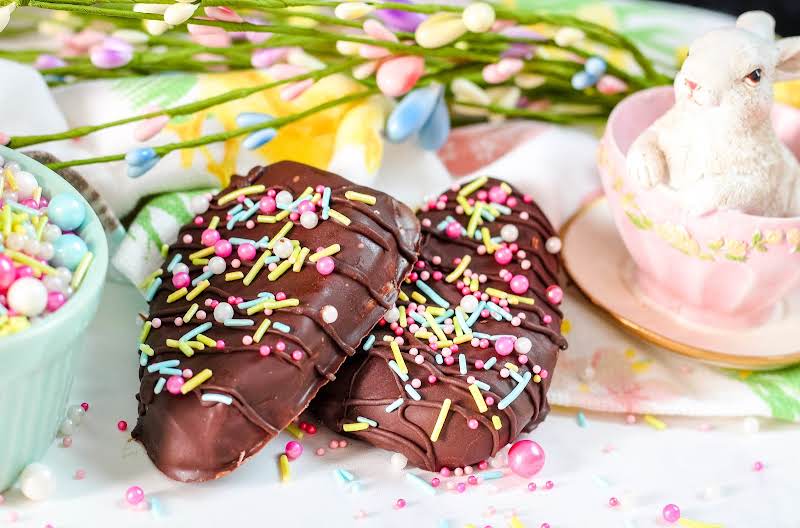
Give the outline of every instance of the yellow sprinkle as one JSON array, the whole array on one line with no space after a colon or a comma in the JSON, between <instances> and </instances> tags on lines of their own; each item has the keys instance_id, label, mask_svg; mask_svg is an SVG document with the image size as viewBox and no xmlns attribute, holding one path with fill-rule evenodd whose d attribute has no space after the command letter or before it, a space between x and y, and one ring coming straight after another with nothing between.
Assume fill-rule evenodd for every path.
<instances>
[{"instance_id":1,"label":"yellow sprinkle","mask_svg":"<svg viewBox=\"0 0 800 528\"><path fill-rule=\"evenodd\" d=\"M261 340L271 324L271 319L264 319L260 324L253 337L253 341L259 344Z\"/></svg>"},{"instance_id":2,"label":"yellow sprinkle","mask_svg":"<svg viewBox=\"0 0 800 528\"><path fill-rule=\"evenodd\" d=\"M632 348L627 348L624 352L625 356L630 359L631 359L636 356L636 351Z\"/></svg>"},{"instance_id":3,"label":"yellow sprinkle","mask_svg":"<svg viewBox=\"0 0 800 528\"><path fill-rule=\"evenodd\" d=\"M432 333L424 330L420 330L415 333L414 336L419 339L422 339L426 340L430 339L433 335Z\"/></svg>"},{"instance_id":4,"label":"yellow sprinkle","mask_svg":"<svg viewBox=\"0 0 800 528\"><path fill-rule=\"evenodd\" d=\"M709 523L703 522L681 517L678 521L679 525L685 528L725 528L722 524L713 523Z\"/></svg>"},{"instance_id":5,"label":"yellow sprinkle","mask_svg":"<svg viewBox=\"0 0 800 528\"><path fill-rule=\"evenodd\" d=\"M148 336L152 326L152 324L150 321L146 321L143 326L142 331L140 334L138 343L144 343Z\"/></svg>"},{"instance_id":6,"label":"yellow sprinkle","mask_svg":"<svg viewBox=\"0 0 800 528\"><path fill-rule=\"evenodd\" d=\"M269 242L267 245L267 249L272 250L279 240L285 236L294 226L293 222L287 221L276 234Z\"/></svg>"},{"instance_id":7,"label":"yellow sprinkle","mask_svg":"<svg viewBox=\"0 0 800 528\"><path fill-rule=\"evenodd\" d=\"M191 259L191 263L195 266L203 266L209 263L209 259L203 258L199 258L201 259Z\"/></svg>"},{"instance_id":8,"label":"yellow sprinkle","mask_svg":"<svg viewBox=\"0 0 800 528\"><path fill-rule=\"evenodd\" d=\"M488 408L478 386L474 384L469 384L469 390L472 395L475 402L480 413L487 412Z\"/></svg>"},{"instance_id":9,"label":"yellow sprinkle","mask_svg":"<svg viewBox=\"0 0 800 528\"><path fill-rule=\"evenodd\" d=\"M477 275L473 275L471 279L470 287L470 291L473 292L477 292L479 288L479 280Z\"/></svg>"},{"instance_id":10,"label":"yellow sprinkle","mask_svg":"<svg viewBox=\"0 0 800 528\"><path fill-rule=\"evenodd\" d=\"M642 417L646 423L655 429L660 431L666 429L667 425L662 421L651 415L647 414Z\"/></svg>"},{"instance_id":11,"label":"yellow sprinkle","mask_svg":"<svg viewBox=\"0 0 800 528\"><path fill-rule=\"evenodd\" d=\"M224 195L217 200L218 205L224 205L234 200L240 196L244 196L264 192L267 188L263 185L259 184L242 188L228 193Z\"/></svg>"},{"instance_id":12,"label":"yellow sprinkle","mask_svg":"<svg viewBox=\"0 0 800 528\"><path fill-rule=\"evenodd\" d=\"M452 345L453 343L452 341L448 340L440 341L442 340L438 341L437 342L437 346L440 348L448 347Z\"/></svg>"},{"instance_id":13,"label":"yellow sprinkle","mask_svg":"<svg viewBox=\"0 0 800 528\"><path fill-rule=\"evenodd\" d=\"M463 331L457 318L453 317L453 323L454 329L456 333L457 338L462 336L464 335L464 331Z\"/></svg>"},{"instance_id":14,"label":"yellow sprinkle","mask_svg":"<svg viewBox=\"0 0 800 528\"><path fill-rule=\"evenodd\" d=\"M495 415L492 416L492 421L493 425L496 430L500 430L502 427L502 422L499 416Z\"/></svg>"},{"instance_id":15,"label":"yellow sprinkle","mask_svg":"<svg viewBox=\"0 0 800 528\"><path fill-rule=\"evenodd\" d=\"M304 436L304 432L296 425L294 423L290 423L285 430L297 439L302 440Z\"/></svg>"},{"instance_id":16,"label":"yellow sprinkle","mask_svg":"<svg viewBox=\"0 0 800 528\"><path fill-rule=\"evenodd\" d=\"M509 304L517 304L522 303L530 305L534 305L536 300L528 297L517 296L509 294L508 298Z\"/></svg>"},{"instance_id":17,"label":"yellow sprinkle","mask_svg":"<svg viewBox=\"0 0 800 528\"><path fill-rule=\"evenodd\" d=\"M183 319L184 323L190 322L193 316L195 315L199 308L199 306L197 303L193 303L184 315Z\"/></svg>"},{"instance_id":18,"label":"yellow sprinkle","mask_svg":"<svg viewBox=\"0 0 800 528\"><path fill-rule=\"evenodd\" d=\"M463 207L465 214L470 215L472 214L473 207L469 203L467 199L465 197L461 196L457 196L456 199L457 203Z\"/></svg>"},{"instance_id":19,"label":"yellow sprinkle","mask_svg":"<svg viewBox=\"0 0 800 528\"><path fill-rule=\"evenodd\" d=\"M0 174L0 194L2 194L4 190L5 184L5 178L3 174L1 172Z\"/></svg>"},{"instance_id":20,"label":"yellow sprinkle","mask_svg":"<svg viewBox=\"0 0 800 528\"><path fill-rule=\"evenodd\" d=\"M193 390L212 377L212 371L206 368L185 382L181 387L181 391L184 395L188 393Z\"/></svg>"},{"instance_id":21,"label":"yellow sprinkle","mask_svg":"<svg viewBox=\"0 0 800 528\"><path fill-rule=\"evenodd\" d=\"M32 194L32 199L37 202L39 202L43 191L42 187L38 186L34 189L34 190Z\"/></svg>"},{"instance_id":22,"label":"yellow sprinkle","mask_svg":"<svg viewBox=\"0 0 800 528\"><path fill-rule=\"evenodd\" d=\"M539 374L535 374L532 379L533 379L534 383L540 383L542 378L541 377Z\"/></svg>"},{"instance_id":23,"label":"yellow sprinkle","mask_svg":"<svg viewBox=\"0 0 800 528\"><path fill-rule=\"evenodd\" d=\"M181 352L187 357L191 357L195 354L193 350L187 342L178 342L178 347Z\"/></svg>"},{"instance_id":24,"label":"yellow sprinkle","mask_svg":"<svg viewBox=\"0 0 800 528\"><path fill-rule=\"evenodd\" d=\"M566 335L570 333L572 326L571 320L567 319L563 319L561 325L561 333L566 336Z\"/></svg>"},{"instance_id":25,"label":"yellow sprinkle","mask_svg":"<svg viewBox=\"0 0 800 528\"><path fill-rule=\"evenodd\" d=\"M169 250L169 245L163 243L160 249L160 255L161 253L162 258L166 258L167 255Z\"/></svg>"},{"instance_id":26,"label":"yellow sprinkle","mask_svg":"<svg viewBox=\"0 0 800 528\"><path fill-rule=\"evenodd\" d=\"M400 371L404 374L408 374L408 369L405 362L398 345L396 341L392 340L390 343L390 347L392 351L395 360L398 366Z\"/></svg>"},{"instance_id":27,"label":"yellow sprinkle","mask_svg":"<svg viewBox=\"0 0 800 528\"><path fill-rule=\"evenodd\" d=\"M94 258L94 254L92 252L88 252L84 254L74 273L71 283L73 290L78 290L80 287Z\"/></svg>"},{"instance_id":28,"label":"yellow sprinkle","mask_svg":"<svg viewBox=\"0 0 800 528\"><path fill-rule=\"evenodd\" d=\"M501 215L499 211L495 206L494 204L485 204L485 206L493 216L497 217Z\"/></svg>"},{"instance_id":29,"label":"yellow sprinkle","mask_svg":"<svg viewBox=\"0 0 800 528\"><path fill-rule=\"evenodd\" d=\"M148 356L152 357L154 355L154 351L153 348L146 344L142 343L139 346L139 351L143 353Z\"/></svg>"},{"instance_id":30,"label":"yellow sprinkle","mask_svg":"<svg viewBox=\"0 0 800 528\"><path fill-rule=\"evenodd\" d=\"M203 350L206 346L202 343L197 341L180 341L173 339L166 339L166 345L171 348L180 348L180 344L185 344L193 349L199 350Z\"/></svg>"},{"instance_id":31,"label":"yellow sprinkle","mask_svg":"<svg viewBox=\"0 0 800 528\"><path fill-rule=\"evenodd\" d=\"M162 269L158 269L153 272L144 279L139 285L139 289L146 289L152 282L155 278L160 276L164 273Z\"/></svg>"},{"instance_id":32,"label":"yellow sprinkle","mask_svg":"<svg viewBox=\"0 0 800 528\"><path fill-rule=\"evenodd\" d=\"M39 272L40 275L44 273L50 275L55 274L56 270L49 265L43 264L37 260L22 253L6 248L5 249L5 254L15 261L31 267L35 271Z\"/></svg>"},{"instance_id":33,"label":"yellow sprinkle","mask_svg":"<svg viewBox=\"0 0 800 528\"><path fill-rule=\"evenodd\" d=\"M513 192L512 188L505 182L501 182L500 185L501 189L507 194L512 194Z\"/></svg>"},{"instance_id":34,"label":"yellow sprinkle","mask_svg":"<svg viewBox=\"0 0 800 528\"><path fill-rule=\"evenodd\" d=\"M292 240L292 245L293 243L294 248L292 253L288 259L292 264L296 263L298 257L301 250L301 248L299 242L295 240Z\"/></svg>"},{"instance_id":35,"label":"yellow sprinkle","mask_svg":"<svg viewBox=\"0 0 800 528\"><path fill-rule=\"evenodd\" d=\"M264 223L273 224L277 222L277 220L275 216L269 215L258 215L256 219L258 223Z\"/></svg>"},{"instance_id":36,"label":"yellow sprinkle","mask_svg":"<svg viewBox=\"0 0 800 528\"><path fill-rule=\"evenodd\" d=\"M488 177L483 176L466 185L458 192L458 196L466 197L473 193L481 187L488 181Z\"/></svg>"},{"instance_id":37,"label":"yellow sprinkle","mask_svg":"<svg viewBox=\"0 0 800 528\"><path fill-rule=\"evenodd\" d=\"M518 517L514 516L513 515L510 521L510 528L525 528L523 524L519 519Z\"/></svg>"},{"instance_id":38,"label":"yellow sprinkle","mask_svg":"<svg viewBox=\"0 0 800 528\"><path fill-rule=\"evenodd\" d=\"M343 424L343 432L352 432L361 431L365 430L369 428L369 424L365 423L358 422L356 423L351 423Z\"/></svg>"},{"instance_id":39,"label":"yellow sprinkle","mask_svg":"<svg viewBox=\"0 0 800 528\"><path fill-rule=\"evenodd\" d=\"M323 249L312 254L309 258L309 262L315 263L322 258L326 256L330 256L334 255L342 249L338 243L337 244L333 244Z\"/></svg>"},{"instance_id":40,"label":"yellow sprinkle","mask_svg":"<svg viewBox=\"0 0 800 528\"><path fill-rule=\"evenodd\" d=\"M481 229L482 239L485 246L488 254L493 254L495 249L495 244L492 242L490 233L488 227L482 227Z\"/></svg>"},{"instance_id":41,"label":"yellow sprinkle","mask_svg":"<svg viewBox=\"0 0 800 528\"><path fill-rule=\"evenodd\" d=\"M445 313L445 309L441 307L435 306L429 306L425 309L429 312L435 317L437 317Z\"/></svg>"},{"instance_id":42,"label":"yellow sprinkle","mask_svg":"<svg viewBox=\"0 0 800 528\"><path fill-rule=\"evenodd\" d=\"M244 273L240 271L235 271L237 272L232 272L226 273L224 277L226 282L229 282L241 279L244 277Z\"/></svg>"},{"instance_id":43,"label":"yellow sprinkle","mask_svg":"<svg viewBox=\"0 0 800 528\"><path fill-rule=\"evenodd\" d=\"M499 297L497 298L503 299L507 298L509 294L507 292L493 288L489 287L491 288L486 288L485 292L489 295L495 297Z\"/></svg>"},{"instance_id":44,"label":"yellow sprinkle","mask_svg":"<svg viewBox=\"0 0 800 528\"><path fill-rule=\"evenodd\" d=\"M321 201L322 196L321 193L315 193L311 199L312 203L317 204Z\"/></svg>"},{"instance_id":45,"label":"yellow sprinkle","mask_svg":"<svg viewBox=\"0 0 800 528\"><path fill-rule=\"evenodd\" d=\"M216 249L212 246L202 249L197 251L189 255L189 259L192 260L207 257L213 255Z\"/></svg>"},{"instance_id":46,"label":"yellow sprinkle","mask_svg":"<svg viewBox=\"0 0 800 528\"><path fill-rule=\"evenodd\" d=\"M285 454L281 454L279 458L279 464L280 478L281 482L287 482L290 478L290 466L288 456Z\"/></svg>"},{"instance_id":47,"label":"yellow sprinkle","mask_svg":"<svg viewBox=\"0 0 800 528\"><path fill-rule=\"evenodd\" d=\"M18 190L17 182L16 181L13 173L10 169L6 168L5 171L5 177L11 190L15 191Z\"/></svg>"},{"instance_id":48,"label":"yellow sprinkle","mask_svg":"<svg viewBox=\"0 0 800 528\"><path fill-rule=\"evenodd\" d=\"M48 221L48 217L45 215L43 215L39 217L39 221L37 225L36 234L36 236L37 240L41 240L43 233L43 231Z\"/></svg>"},{"instance_id":49,"label":"yellow sprinkle","mask_svg":"<svg viewBox=\"0 0 800 528\"><path fill-rule=\"evenodd\" d=\"M438 416L433 430L430 436L431 442L436 442L439 437L451 405L451 401L449 398L444 400Z\"/></svg>"},{"instance_id":50,"label":"yellow sprinkle","mask_svg":"<svg viewBox=\"0 0 800 528\"><path fill-rule=\"evenodd\" d=\"M329 216L333 219L342 224L346 226L350 225L351 221L348 217L337 211L333 209L329 209Z\"/></svg>"},{"instance_id":51,"label":"yellow sprinkle","mask_svg":"<svg viewBox=\"0 0 800 528\"><path fill-rule=\"evenodd\" d=\"M411 298L415 301L420 304L423 304L427 302L427 299L423 295L416 291L415 291L411 293Z\"/></svg>"},{"instance_id":52,"label":"yellow sprinkle","mask_svg":"<svg viewBox=\"0 0 800 528\"><path fill-rule=\"evenodd\" d=\"M168 303L172 303L178 300L187 295L188 291L189 290L185 287L182 288L174 292L167 297L167 301Z\"/></svg>"},{"instance_id":53,"label":"yellow sprinkle","mask_svg":"<svg viewBox=\"0 0 800 528\"><path fill-rule=\"evenodd\" d=\"M457 267L445 278L446 282L451 283L456 281L463 273L467 268L471 261L471 255L464 255L461 260Z\"/></svg>"},{"instance_id":54,"label":"yellow sprinkle","mask_svg":"<svg viewBox=\"0 0 800 528\"><path fill-rule=\"evenodd\" d=\"M505 365L504 365L506 368L515 372L519 372L519 368L518 366L511 363L505 363Z\"/></svg>"},{"instance_id":55,"label":"yellow sprinkle","mask_svg":"<svg viewBox=\"0 0 800 528\"><path fill-rule=\"evenodd\" d=\"M405 328L407 325L407 318L405 305L401 305L398 310L399 312L399 323L401 327Z\"/></svg>"},{"instance_id":56,"label":"yellow sprinkle","mask_svg":"<svg viewBox=\"0 0 800 528\"><path fill-rule=\"evenodd\" d=\"M215 215L211 220L208 225L208 229L214 230L216 229L218 225L220 220L219 216Z\"/></svg>"},{"instance_id":57,"label":"yellow sprinkle","mask_svg":"<svg viewBox=\"0 0 800 528\"><path fill-rule=\"evenodd\" d=\"M633 372L640 374L648 371L651 366L652 362L649 360L642 360L640 361L636 361L631 364L631 368Z\"/></svg>"},{"instance_id":58,"label":"yellow sprinkle","mask_svg":"<svg viewBox=\"0 0 800 528\"><path fill-rule=\"evenodd\" d=\"M467 230L467 235L472 238L478 226L482 221L480 214L484 204L483 202L476 202L473 212L468 223Z\"/></svg>"},{"instance_id":59,"label":"yellow sprinkle","mask_svg":"<svg viewBox=\"0 0 800 528\"><path fill-rule=\"evenodd\" d=\"M448 340L441 328L430 313L426 311L427 312L423 312L423 317L424 317L435 334L440 341L444 341Z\"/></svg>"},{"instance_id":60,"label":"yellow sprinkle","mask_svg":"<svg viewBox=\"0 0 800 528\"><path fill-rule=\"evenodd\" d=\"M371 206L375 205L376 199L374 196L354 191L346 191L345 196L348 200L360 202L364 203Z\"/></svg>"},{"instance_id":61,"label":"yellow sprinkle","mask_svg":"<svg viewBox=\"0 0 800 528\"><path fill-rule=\"evenodd\" d=\"M208 337L203 334L198 334L195 339L200 342L209 347L216 347L216 341Z\"/></svg>"},{"instance_id":62,"label":"yellow sprinkle","mask_svg":"<svg viewBox=\"0 0 800 528\"><path fill-rule=\"evenodd\" d=\"M293 264L292 260L288 259L280 263L273 271L268 274L268 280L272 281L276 280L286 272Z\"/></svg>"},{"instance_id":63,"label":"yellow sprinkle","mask_svg":"<svg viewBox=\"0 0 800 528\"><path fill-rule=\"evenodd\" d=\"M254 264L250 271L248 272L243 281L244 286L250 285L257 275L260 272L264 265L265 261L271 254L270 250L265 250Z\"/></svg>"},{"instance_id":64,"label":"yellow sprinkle","mask_svg":"<svg viewBox=\"0 0 800 528\"><path fill-rule=\"evenodd\" d=\"M12 212L10 207L7 203L3 207L3 232L6 237L10 235L12 231Z\"/></svg>"},{"instance_id":65,"label":"yellow sprinkle","mask_svg":"<svg viewBox=\"0 0 800 528\"><path fill-rule=\"evenodd\" d=\"M302 269L305 260L310 251L310 249L304 246L300 251L292 267L292 272L300 272Z\"/></svg>"},{"instance_id":66,"label":"yellow sprinkle","mask_svg":"<svg viewBox=\"0 0 800 528\"><path fill-rule=\"evenodd\" d=\"M196 287L186 295L186 299L190 301L194 300L201 293L210 286L210 282L207 280L203 280L195 286Z\"/></svg>"},{"instance_id":67,"label":"yellow sprinkle","mask_svg":"<svg viewBox=\"0 0 800 528\"><path fill-rule=\"evenodd\" d=\"M290 211L288 209L282 211L275 215L275 218L276 222L280 222L286 218L290 215Z\"/></svg>"}]
</instances>

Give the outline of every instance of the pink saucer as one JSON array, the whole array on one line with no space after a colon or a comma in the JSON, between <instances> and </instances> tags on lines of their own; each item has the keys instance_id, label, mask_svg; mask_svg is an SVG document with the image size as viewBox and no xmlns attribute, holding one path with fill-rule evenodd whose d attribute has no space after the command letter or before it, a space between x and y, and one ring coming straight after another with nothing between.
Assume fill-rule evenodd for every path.
<instances>
[{"instance_id":1,"label":"pink saucer","mask_svg":"<svg viewBox=\"0 0 800 528\"><path fill-rule=\"evenodd\" d=\"M619 234L606 199L602 197L579 212L564 228L562 234L563 245L562 254L567 271L581 291L595 304L628 330L646 340L669 350L713 364L731 368L759 370L773 369L800 363L800 290L795 291L781 301L768 321L759 327L729 330L705 326L686 319L674 309L660 305L642 293L636 282L636 267Z\"/></svg>"}]
</instances>

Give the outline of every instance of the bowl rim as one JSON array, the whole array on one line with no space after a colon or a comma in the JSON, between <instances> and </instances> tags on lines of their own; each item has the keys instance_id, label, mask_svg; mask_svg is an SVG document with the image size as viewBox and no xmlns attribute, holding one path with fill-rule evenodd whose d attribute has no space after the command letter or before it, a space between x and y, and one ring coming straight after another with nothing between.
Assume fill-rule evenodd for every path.
<instances>
[{"instance_id":1,"label":"bowl rim","mask_svg":"<svg viewBox=\"0 0 800 528\"><path fill-rule=\"evenodd\" d=\"M674 89L672 85L664 85L638 91L626 97L616 105L609 116L606 127L604 137L605 148L609 149L609 156L627 161L627 155L622 153L616 138L616 123L629 107L640 99L648 97L660 96L668 91L674 96ZM787 228L796 227L800 220L800 216L776 217L753 215L734 210L721 211L732 219L740 218L750 223L754 223L768 221L778 226ZM800 123L800 110L790 106L775 101L774 108L793 114L795 119ZM700 221L712 218L721 212L716 212L704 217L695 219ZM644 189L637 189L642 192L652 192L652 190ZM625 173L624 181L630 184Z\"/></svg>"},{"instance_id":2,"label":"bowl rim","mask_svg":"<svg viewBox=\"0 0 800 528\"><path fill-rule=\"evenodd\" d=\"M48 315L34 325L25 330L0 339L0 360L4 352L13 352L33 340L47 338L49 333L56 332L72 320L78 318L82 312L93 309L90 305L95 299L104 282L108 267L108 246L105 231L97 215L88 202L72 185L59 175L39 162L15 150L0 145L0 155L6 159L17 162L26 170L35 176L44 190L52 192L71 192L80 199L87 211L87 218L80 230L81 236L87 243L94 254L94 258L79 290L56 312Z\"/></svg>"}]
</instances>

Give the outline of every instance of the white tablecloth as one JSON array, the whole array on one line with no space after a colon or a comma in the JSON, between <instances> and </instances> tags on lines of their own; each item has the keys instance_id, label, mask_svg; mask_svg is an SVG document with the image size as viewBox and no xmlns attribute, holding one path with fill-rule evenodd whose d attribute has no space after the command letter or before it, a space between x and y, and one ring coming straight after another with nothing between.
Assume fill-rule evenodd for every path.
<instances>
[{"instance_id":1,"label":"white tablecloth","mask_svg":"<svg viewBox=\"0 0 800 528\"><path fill-rule=\"evenodd\" d=\"M799 427L764 422L758 434L743 433L741 421L669 421L668 429L660 432L644 424L626 425L622 416L587 415L587 427L579 427L573 411L555 411L532 437L546 449L547 461L541 473L534 478L539 490L527 492L527 481L514 476L469 487L463 495L442 489L435 498L425 494L389 465L389 453L358 443L332 451L327 446L333 435L324 430L304 440L305 454L292 464L291 482L280 484L276 460L289 436L284 434L232 475L200 486L174 483L155 470L141 447L116 428L120 419L135 424L137 379L135 349L137 335L136 314L146 306L132 287L109 283L78 364L78 374L71 401L92 405L70 448L54 444L44 460L54 471L58 481L56 494L44 503L30 503L17 491L8 492L0 509L0 526L73 528L142 527L315 527L438 528L445 519L451 528L468 526L506 528L514 511L526 528L548 523L552 528L645 527L667 526L659 517L664 504L678 503L686 518L733 527L795 528L800 526ZM125 490L136 484L160 504L160 512L133 509L124 503ZM342 488L331 474L336 467L350 470L363 484L361 492L352 493ZM402 511L392 508L398 497L409 503ZM79 468L87 473L82 481L72 477ZM607 504L612 496L622 501L616 509ZM752 470L756 460L766 464L762 472ZM313 454L319 446L328 450L323 458ZM552 491L543 489L546 480L556 483ZM368 516L357 520L356 515L363 510Z\"/></svg>"}]
</instances>

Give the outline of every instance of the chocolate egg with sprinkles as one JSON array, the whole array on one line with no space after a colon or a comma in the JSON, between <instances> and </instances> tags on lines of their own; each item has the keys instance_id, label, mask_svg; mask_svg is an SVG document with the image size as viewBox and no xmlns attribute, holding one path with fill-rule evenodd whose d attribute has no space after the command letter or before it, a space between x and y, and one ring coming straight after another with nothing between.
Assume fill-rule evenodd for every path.
<instances>
[{"instance_id":1,"label":"chocolate egg with sprinkles","mask_svg":"<svg viewBox=\"0 0 800 528\"><path fill-rule=\"evenodd\" d=\"M561 271L558 255L546 250L546 242L555 236L552 226L530 196L522 195L504 182L484 177L454 188L427 203L418 214L423 230L421 257L403 285L397 306L392 307L337 376L320 394L311 407L329 427L405 456L411 464L430 471L472 465L489 458L524 432L534 429L550 411L546 396L559 352L568 346L561 333L560 297L548 293L558 288Z\"/></svg>"},{"instance_id":2,"label":"chocolate egg with sprinkles","mask_svg":"<svg viewBox=\"0 0 800 528\"><path fill-rule=\"evenodd\" d=\"M282 162L252 169L245 177L234 176L230 185L211 200L207 210L181 229L177 242L169 250L164 266L154 274L146 290L151 311L144 325L138 350L140 368L139 419L131 435L143 444L155 465L166 475L179 481L206 481L230 473L289 425L330 380L386 311L396 305L400 284L418 257L420 226L412 211L385 194L352 183L339 176L298 163Z\"/></svg>"}]
</instances>

